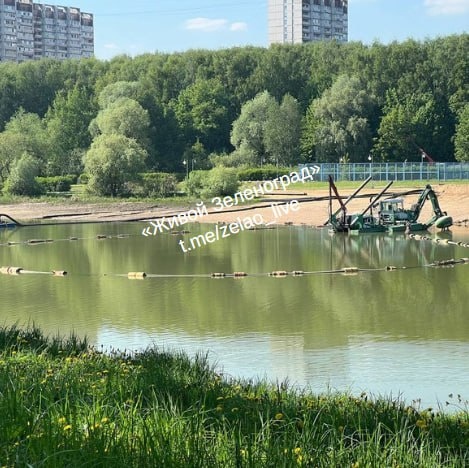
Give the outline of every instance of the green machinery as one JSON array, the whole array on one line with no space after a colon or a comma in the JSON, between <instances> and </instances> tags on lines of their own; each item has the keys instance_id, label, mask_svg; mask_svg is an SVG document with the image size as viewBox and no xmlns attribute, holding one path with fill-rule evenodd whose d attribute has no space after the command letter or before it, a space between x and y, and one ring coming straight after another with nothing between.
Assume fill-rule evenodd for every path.
<instances>
[{"instance_id":1,"label":"green machinery","mask_svg":"<svg viewBox=\"0 0 469 468\"><path fill-rule=\"evenodd\" d=\"M406 229L412 231L418 231L425 230L434 225L438 228L443 229L447 229L453 224L452 219L447 213L442 211L439 204L437 196L430 185L426 185L425 189L421 193L417 202L409 209L404 208L402 198L392 198L383 200L379 202L379 218L382 223L388 226L391 231L405 231ZM424 204L428 199L432 203L433 215L426 223L417 222Z\"/></svg>"},{"instance_id":2,"label":"green machinery","mask_svg":"<svg viewBox=\"0 0 469 468\"><path fill-rule=\"evenodd\" d=\"M389 182L383 190L373 197L365 209L361 212L348 215L346 206L371 179L370 177L344 202L338 193L337 189L331 176L329 180L330 215L327 223L334 232L348 232L354 234L380 232L412 232L425 230L432 226L442 229L448 229L452 224L452 218L440 209L437 196L429 184L421 193L417 202L409 209L404 209L403 198L388 198L377 202L386 192L393 182ZM428 199L432 203L433 215L427 222L423 223L418 221L423 207ZM332 212L332 192L334 192L335 198L339 201L340 207L337 211ZM374 215L372 211L374 207L378 207L378 216Z\"/></svg>"}]
</instances>

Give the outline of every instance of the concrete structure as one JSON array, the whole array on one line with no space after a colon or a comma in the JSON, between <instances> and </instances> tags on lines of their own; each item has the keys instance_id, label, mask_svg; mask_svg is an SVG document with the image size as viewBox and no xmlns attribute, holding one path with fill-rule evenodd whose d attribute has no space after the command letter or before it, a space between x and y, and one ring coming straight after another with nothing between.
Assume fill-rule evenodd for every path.
<instances>
[{"instance_id":1,"label":"concrete structure","mask_svg":"<svg viewBox=\"0 0 469 468\"><path fill-rule=\"evenodd\" d=\"M269 0L268 17L268 24L269 44L278 43L287 44L303 43L324 40L336 40L342 42L346 42L348 38L348 0Z\"/></svg>"},{"instance_id":2,"label":"concrete structure","mask_svg":"<svg viewBox=\"0 0 469 468\"><path fill-rule=\"evenodd\" d=\"M93 14L85 13L74 7L55 6L35 3L31 0L0 0L0 61L10 61L19 62L47 57L61 59L92 57L94 53L94 37Z\"/></svg>"}]
</instances>

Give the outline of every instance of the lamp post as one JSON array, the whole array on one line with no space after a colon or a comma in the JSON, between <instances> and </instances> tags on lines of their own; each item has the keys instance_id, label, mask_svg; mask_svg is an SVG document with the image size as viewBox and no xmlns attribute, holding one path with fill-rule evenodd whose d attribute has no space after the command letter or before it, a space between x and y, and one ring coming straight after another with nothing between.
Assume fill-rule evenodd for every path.
<instances>
[{"instance_id":1,"label":"lamp post","mask_svg":"<svg viewBox=\"0 0 469 468\"><path fill-rule=\"evenodd\" d=\"M370 153L368 156L369 166L369 175L371 178L372 174L372 169L373 157Z\"/></svg>"},{"instance_id":2,"label":"lamp post","mask_svg":"<svg viewBox=\"0 0 469 468\"><path fill-rule=\"evenodd\" d=\"M189 167L188 162L185 158L182 162L186 169L186 179L188 179Z\"/></svg>"}]
</instances>

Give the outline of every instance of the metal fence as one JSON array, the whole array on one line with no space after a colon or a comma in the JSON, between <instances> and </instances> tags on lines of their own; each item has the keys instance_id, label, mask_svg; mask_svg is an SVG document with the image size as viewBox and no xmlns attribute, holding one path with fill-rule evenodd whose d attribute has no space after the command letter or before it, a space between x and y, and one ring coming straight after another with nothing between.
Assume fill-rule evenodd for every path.
<instances>
[{"instance_id":1,"label":"metal fence","mask_svg":"<svg viewBox=\"0 0 469 468\"><path fill-rule=\"evenodd\" d=\"M422 181L435 180L439 181L456 180L469 180L469 162L459 163L399 162L401 163L320 163L300 165L300 169L304 167L320 166L320 171L314 178L319 181L327 181L329 175L332 175L335 181L360 181L364 180L370 176L375 180L380 181Z\"/></svg>"}]
</instances>

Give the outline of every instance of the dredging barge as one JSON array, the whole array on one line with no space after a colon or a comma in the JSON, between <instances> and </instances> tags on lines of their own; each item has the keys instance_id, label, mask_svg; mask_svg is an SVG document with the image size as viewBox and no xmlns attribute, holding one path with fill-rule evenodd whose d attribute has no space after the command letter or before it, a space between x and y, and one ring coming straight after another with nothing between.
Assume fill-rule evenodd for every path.
<instances>
[{"instance_id":1,"label":"dredging barge","mask_svg":"<svg viewBox=\"0 0 469 468\"><path fill-rule=\"evenodd\" d=\"M390 197L380 200L394 181L389 182L383 190L373 197L367 207L361 212L349 214L346 205L358 195L359 191L371 180L371 176L344 202L339 194L332 177L329 175L329 219L327 224L333 232L345 232L353 234L380 232L407 232L405 233L424 231L433 226L437 228L447 230L453 223L452 217L441 210L436 194L430 185L426 185L415 204L408 209L404 209L403 198ZM434 215L426 222L417 221L427 200L431 202ZM337 211L332 212L332 191L339 202L340 207ZM374 215L372 210L378 206L378 216Z\"/></svg>"}]
</instances>

